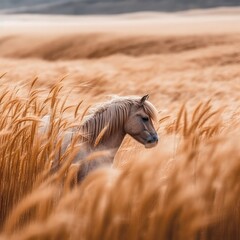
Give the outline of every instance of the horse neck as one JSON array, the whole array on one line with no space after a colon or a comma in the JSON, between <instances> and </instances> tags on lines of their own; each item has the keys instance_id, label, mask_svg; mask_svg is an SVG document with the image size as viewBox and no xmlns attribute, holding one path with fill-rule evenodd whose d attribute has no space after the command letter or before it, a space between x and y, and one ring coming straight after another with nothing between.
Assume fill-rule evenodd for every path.
<instances>
[{"instance_id":1,"label":"horse neck","mask_svg":"<svg viewBox=\"0 0 240 240\"><path fill-rule=\"evenodd\" d=\"M97 145L96 150L111 150L113 157L114 157L117 151L121 145L124 138L126 134L121 130L123 129L119 129L119 131L115 132L111 137L107 138L105 138Z\"/></svg>"},{"instance_id":2,"label":"horse neck","mask_svg":"<svg viewBox=\"0 0 240 240\"><path fill-rule=\"evenodd\" d=\"M95 116L93 116L93 117L89 119L81 126L81 130L86 134L88 135L88 143L91 149L91 151L95 151L110 150L113 154L113 158L120 146L126 134L123 126L119 125L118 128L115 128L114 131L108 132L108 129L99 142L96 147L96 141L104 126L100 127L102 128L96 129L97 128L90 129L90 126L97 126L96 122L97 120Z\"/></svg>"}]
</instances>

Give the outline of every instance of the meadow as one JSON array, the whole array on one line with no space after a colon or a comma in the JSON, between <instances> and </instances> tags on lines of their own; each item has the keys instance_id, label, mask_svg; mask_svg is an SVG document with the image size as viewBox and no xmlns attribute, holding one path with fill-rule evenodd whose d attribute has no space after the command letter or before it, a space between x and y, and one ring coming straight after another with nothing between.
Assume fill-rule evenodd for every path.
<instances>
[{"instance_id":1,"label":"meadow","mask_svg":"<svg viewBox=\"0 0 240 240\"><path fill-rule=\"evenodd\" d=\"M239 148L240 112L239 104L240 94L240 18L238 12L229 10L206 13L156 14L151 13L104 17L2 16L2 35L0 39L0 175L0 239L112 239L162 239L235 240L240 239L240 152ZM100 168L88 175L81 184L77 184L76 177L78 169L71 165L71 161L80 149L78 143L73 141L65 153L61 157L61 167L57 172L51 173L52 163L61 146L61 136L65 130L80 123L91 105L106 100L111 94L124 95L150 95L150 100L159 111L158 121L155 125L160 138L158 146L152 149L146 149L129 137L125 139L115 158L113 166ZM45 134L39 134L40 119L47 114L51 115L50 128ZM94 160L101 152L89 156L88 161Z\"/></svg>"}]
</instances>

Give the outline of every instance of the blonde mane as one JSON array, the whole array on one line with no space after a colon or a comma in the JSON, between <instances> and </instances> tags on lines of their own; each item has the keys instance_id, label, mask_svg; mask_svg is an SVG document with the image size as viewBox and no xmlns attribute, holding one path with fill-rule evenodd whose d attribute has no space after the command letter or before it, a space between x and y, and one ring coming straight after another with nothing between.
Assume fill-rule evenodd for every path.
<instances>
[{"instance_id":1,"label":"blonde mane","mask_svg":"<svg viewBox=\"0 0 240 240\"><path fill-rule=\"evenodd\" d=\"M140 101L142 97L130 96L126 97L114 96L111 100L97 105L90 109L90 114L86 116L83 123L81 127L81 131L88 140L89 144L94 144L101 131L105 128L104 134L102 138L103 139L109 138L112 134L116 133L119 128L123 127L123 126L129 115L132 106L142 107L147 115L153 120L156 121L157 119L157 110L149 101L145 101L142 105Z\"/></svg>"}]
</instances>

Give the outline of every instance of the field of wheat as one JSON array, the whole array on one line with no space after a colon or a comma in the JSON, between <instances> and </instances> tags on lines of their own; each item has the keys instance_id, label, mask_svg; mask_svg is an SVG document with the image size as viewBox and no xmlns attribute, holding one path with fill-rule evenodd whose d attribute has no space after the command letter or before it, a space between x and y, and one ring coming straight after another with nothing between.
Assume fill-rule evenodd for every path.
<instances>
[{"instance_id":1,"label":"field of wheat","mask_svg":"<svg viewBox=\"0 0 240 240\"><path fill-rule=\"evenodd\" d=\"M166 22L156 21L159 16L147 16L137 15L133 17L126 16L120 22L114 18L112 23L104 23L105 19L96 26L91 19L86 17L86 23L73 24L74 19L70 18L69 23L64 21L65 31L49 17L50 26L38 31L39 19L33 19L33 26L23 22L16 26L6 21L0 41L0 176L0 240L53 239L101 239L118 240L123 239L226 240L240 240L240 154L239 146L240 128L240 16L193 16L175 18L165 17ZM64 154L60 155L61 167L55 172L51 171L52 163L61 146L63 132L70 127L79 124L90 106L100 101L105 101L111 94L126 95L150 95L150 100L159 111L158 121L155 125L160 138L158 146L152 149L146 149L129 137L125 139L115 158L113 166L100 168L87 176L80 185L76 182L76 176L78 169L71 165L71 161L80 149L78 143L73 141ZM42 117L47 114L51 116L49 129L44 133L38 134ZM93 160L99 153L94 153L88 160ZM175 30L170 27L177 25Z\"/></svg>"}]
</instances>

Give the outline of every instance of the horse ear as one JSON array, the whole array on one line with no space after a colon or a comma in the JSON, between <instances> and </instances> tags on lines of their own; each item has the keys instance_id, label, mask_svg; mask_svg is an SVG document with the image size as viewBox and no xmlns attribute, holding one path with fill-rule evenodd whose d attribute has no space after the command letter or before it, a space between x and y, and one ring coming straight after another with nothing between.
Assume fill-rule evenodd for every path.
<instances>
[{"instance_id":1,"label":"horse ear","mask_svg":"<svg viewBox=\"0 0 240 240\"><path fill-rule=\"evenodd\" d=\"M141 99L140 101L142 105L149 97L148 93L147 95L144 95Z\"/></svg>"}]
</instances>

